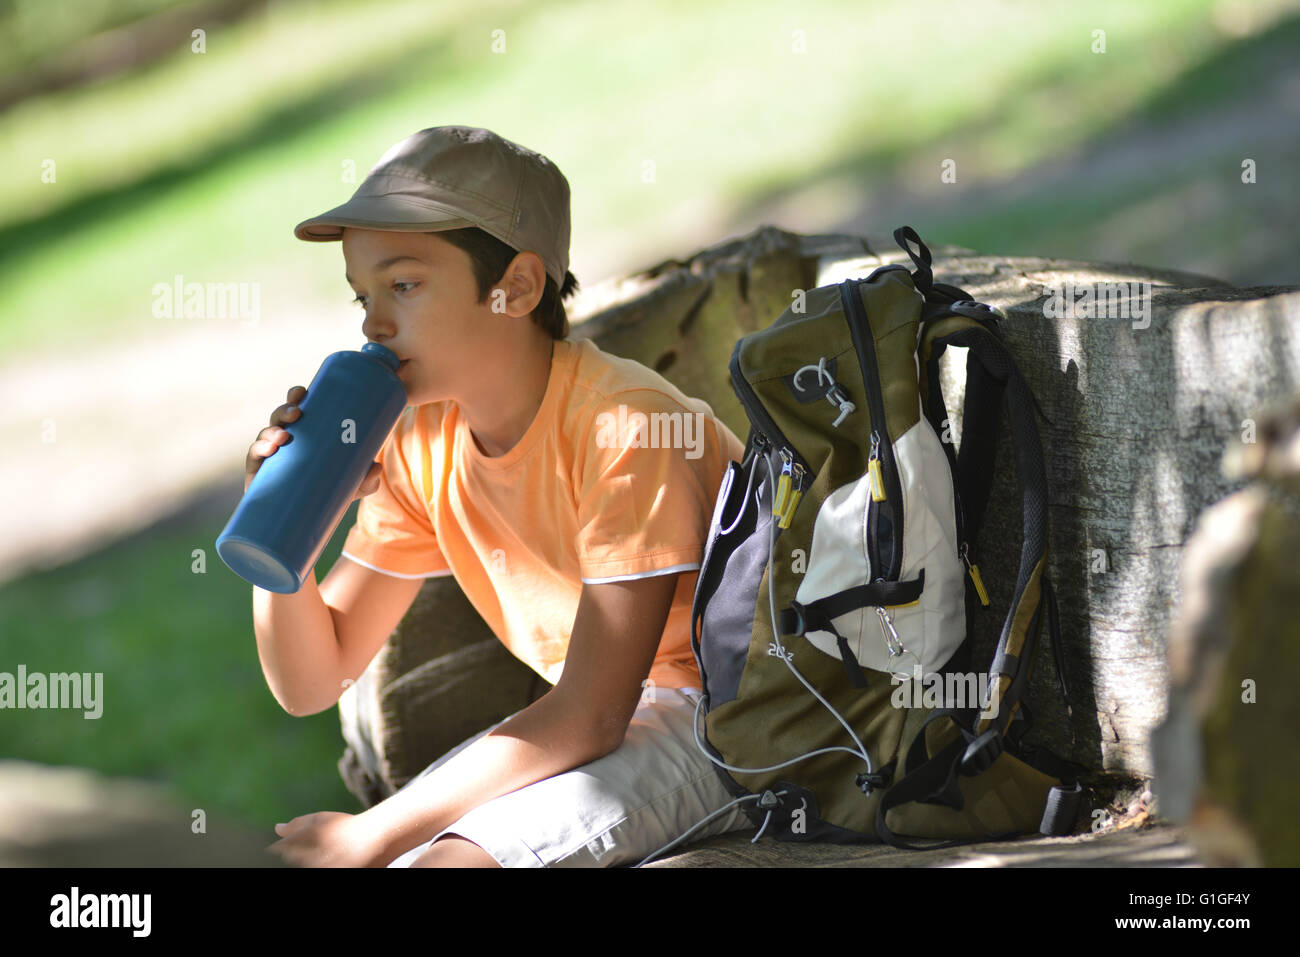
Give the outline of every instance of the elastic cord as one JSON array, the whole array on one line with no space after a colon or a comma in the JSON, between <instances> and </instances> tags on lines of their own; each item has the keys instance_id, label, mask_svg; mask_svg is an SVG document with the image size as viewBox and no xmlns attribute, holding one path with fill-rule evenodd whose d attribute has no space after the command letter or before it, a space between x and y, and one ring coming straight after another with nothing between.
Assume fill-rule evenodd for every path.
<instances>
[{"instance_id":1,"label":"elastic cord","mask_svg":"<svg viewBox=\"0 0 1300 957\"><path fill-rule=\"evenodd\" d=\"M744 795L732 801L702 819L673 841L655 851L633 866L640 867L684 841L689 835L711 820L737 805L749 801L761 800L761 795ZM751 842L755 843L761 835L761 831ZM785 795L786 791L775 792L777 796Z\"/></svg>"},{"instance_id":2,"label":"elastic cord","mask_svg":"<svg viewBox=\"0 0 1300 957\"><path fill-rule=\"evenodd\" d=\"M739 512L731 524L726 529L720 529L719 537L729 535L738 525L748 506L750 494L753 486L753 479L756 472L758 453L756 452L750 467L745 492ZM770 461L768 467L771 472Z\"/></svg>"},{"instance_id":3,"label":"elastic cord","mask_svg":"<svg viewBox=\"0 0 1300 957\"><path fill-rule=\"evenodd\" d=\"M832 746L815 750L769 767L757 768L747 768L730 765L710 753L701 740L699 734L699 718L704 699L702 695L696 702L694 732L697 748L714 764L726 770L741 773L761 773L774 771L817 755L838 751L850 753L863 759L867 767L866 773L873 773L873 767L867 750L850 725L803 676L795 667L781 642L770 572L774 565L776 522L769 522L769 611L771 619L773 636L780 658L799 681L837 720L844 728L857 746L857 750L842 746ZM775 477L770 460L764 456L769 475L770 487L774 487Z\"/></svg>"},{"instance_id":4,"label":"elastic cord","mask_svg":"<svg viewBox=\"0 0 1300 957\"><path fill-rule=\"evenodd\" d=\"M842 746L832 746L815 750L772 766L761 768L746 768L730 765L711 754L699 735L700 715L704 700L703 694L696 700L693 722L693 732L696 745L700 752L714 764L726 770L741 773L760 773L774 771L818 755L834 752L847 752L865 760L868 775L874 772L868 751L850 725L802 675L794 666L781 641L775 603L774 590L771 586L771 571L774 567L776 521L769 521L769 580L768 595L773 637L779 655L791 672L809 691L842 725L857 746L857 750ZM676 839L645 858L635 866L639 867L680 843L701 826L732 807L748 800L759 800L762 796L750 794L736 799L702 819ZM756 461L751 467L741 514L747 505L755 471ZM775 475L768 455L762 455L768 471L770 488L775 488ZM770 808L761 827L751 842L756 843L766 829L772 814ZM739 517L721 534L725 534L737 526ZM788 792L783 790L775 793L779 796Z\"/></svg>"}]
</instances>

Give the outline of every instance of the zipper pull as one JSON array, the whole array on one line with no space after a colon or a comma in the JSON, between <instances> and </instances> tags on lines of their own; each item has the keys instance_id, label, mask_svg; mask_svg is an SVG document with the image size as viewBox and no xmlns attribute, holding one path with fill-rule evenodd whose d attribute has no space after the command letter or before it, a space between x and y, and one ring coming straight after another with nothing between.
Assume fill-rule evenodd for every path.
<instances>
[{"instance_id":1,"label":"zipper pull","mask_svg":"<svg viewBox=\"0 0 1300 957\"><path fill-rule=\"evenodd\" d=\"M792 470L793 454L787 449L783 448L779 450L782 464L772 508L772 515L779 518L784 515L790 491Z\"/></svg>"},{"instance_id":2,"label":"zipper pull","mask_svg":"<svg viewBox=\"0 0 1300 957\"><path fill-rule=\"evenodd\" d=\"M970 562L968 555L968 544L963 542L960 551L960 555L975 586L978 597L983 607L988 607L990 603L988 595L979 573L978 567Z\"/></svg>"},{"instance_id":3,"label":"zipper pull","mask_svg":"<svg viewBox=\"0 0 1300 957\"><path fill-rule=\"evenodd\" d=\"M871 449L868 464L868 473L872 500L876 502L885 501L886 495L879 455L880 441L878 433L874 431L871 434Z\"/></svg>"},{"instance_id":4,"label":"zipper pull","mask_svg":"<svg viewBox=\"0 0 1300 957\"><path fill-rule=\"evenodd\" d=\"M793 469L793 488L788 502L778 522L778 528L785 529L789 527L794 513L802 496L805 471L802 465L794 462Z\"/></svg>"}]
</instances>

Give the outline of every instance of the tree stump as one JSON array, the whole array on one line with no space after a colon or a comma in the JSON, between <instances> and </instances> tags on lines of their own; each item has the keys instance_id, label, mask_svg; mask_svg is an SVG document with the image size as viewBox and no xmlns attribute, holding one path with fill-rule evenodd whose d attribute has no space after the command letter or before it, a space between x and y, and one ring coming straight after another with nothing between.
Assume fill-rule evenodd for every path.
<instances>
[{"instance_id":1,"label":"tree stump","mask_svg":"<svg viewBox=\"0 0 1300 957\"><path fill-rule=\"evenodd\" d=\"M1179 595L1178 572L1185 542L1200 511L1241 484L1224 476L1217 465L1227 443L1242 436L1260 407L1295 390L1300 358L1300 289L1272 287L1242 290L1208 277L1143 267L981 254L932 242L935 276L1004 311L1002 330L1047 419L1040 422L1049 490L1050 570L1059 600L1071 714L1061 700L1045 628L1027 699L1035 724L1027 739L1093 770L1096 782L1146 780L1153 770L1147 736L1163 716L1168 679L1164 642ZM571 306L572 336L590 338L604 351L640 361L710 406L743 440L749 427L729 382L728 361L737 338L768 325L804 290L910 259L892 240L841 235L804 236L765 226L749 234L584 290ZM464 738L527 705L547 688L495 640L449 578L430 580L382 652L339 704L348 749L339 765L349 786L367 806L387 796ZM1020 518L1008 427L1003 423L992 495L980 539L981 570L994 605L976 621L976 663L986 660L1001 628L1020 555ZM1135 319L1148 287L1137 286L1126 299L1108 299L1111 318L1056 313L1066 285L1150 283L1149 314ZM961 375L946 355L943 383L956 439L960 442Z\"/></svg>"}]
</instances>

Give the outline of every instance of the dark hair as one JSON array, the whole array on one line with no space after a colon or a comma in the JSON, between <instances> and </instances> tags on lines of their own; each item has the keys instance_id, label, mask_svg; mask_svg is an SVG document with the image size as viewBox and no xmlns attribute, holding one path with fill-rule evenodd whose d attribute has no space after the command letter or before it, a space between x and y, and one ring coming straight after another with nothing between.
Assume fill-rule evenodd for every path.
<instances>
[{"instance_id":1,"label":"dark hair","mask_svg":"<svg viewBox=\"0 0 1300 957\"><path fill-rule=\"evenodd\" d=\"M478 301L480 305L486 298L493 285L501 279L507 267L519 251L478 228L471 227L432 233L468 254L478 288ZM571 272L566 271L563 287L557 292L555 279L547 272L542 297L532 313L532 320L554 339L563 339L569 334L569 325L562 299L570 297L579 284Z\"/></svg>"}]
</instances>

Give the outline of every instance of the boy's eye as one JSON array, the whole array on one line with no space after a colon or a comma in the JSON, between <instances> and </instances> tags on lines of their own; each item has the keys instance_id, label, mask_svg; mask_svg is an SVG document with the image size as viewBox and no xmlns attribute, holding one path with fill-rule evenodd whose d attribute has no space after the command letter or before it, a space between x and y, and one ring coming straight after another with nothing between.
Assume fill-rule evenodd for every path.
<instances>
[{"instance_id":1,"label":"boy's eye","mask_svg":"<svg viewBox=\"0 0 1300 957\"><path fill-rule=\"evenodd\" d=\"M400 281L392 283L392 286L395 290L400 292L411 291L408 289L398 289L398 287L411 287L413 288L419 284L412 281ZM365 296L358 295L351 301L361 306L365 306Z\"/></svg>"}]
</instances>

